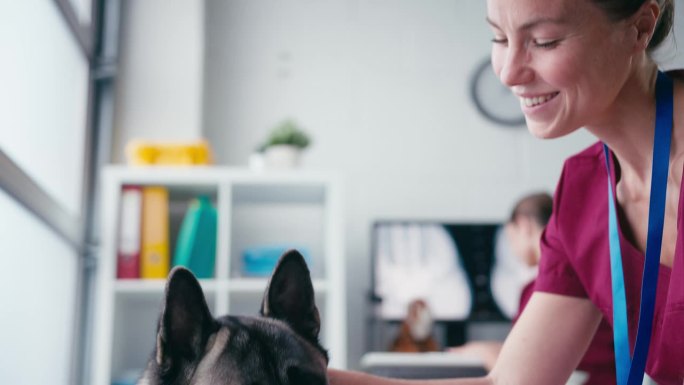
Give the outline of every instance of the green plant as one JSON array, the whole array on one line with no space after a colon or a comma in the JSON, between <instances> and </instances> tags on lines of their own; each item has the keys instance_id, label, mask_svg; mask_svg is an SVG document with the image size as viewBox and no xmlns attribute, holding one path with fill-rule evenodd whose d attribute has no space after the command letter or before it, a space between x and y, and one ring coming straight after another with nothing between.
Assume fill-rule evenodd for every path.
<instances>
[{"instance_id":1,"label":"green plant","mask_svg":"<svg viewBox=\"0 0 684 385\"><path fill-rule=\"evenodd\" d=\"M277 125L270 133L265 142L258 149L261 153L269 147L276 145L291 145L301 149L308 147L311 141L307 133L305 133L293 120L285 120Z\"/></svg>"}]
</instances>

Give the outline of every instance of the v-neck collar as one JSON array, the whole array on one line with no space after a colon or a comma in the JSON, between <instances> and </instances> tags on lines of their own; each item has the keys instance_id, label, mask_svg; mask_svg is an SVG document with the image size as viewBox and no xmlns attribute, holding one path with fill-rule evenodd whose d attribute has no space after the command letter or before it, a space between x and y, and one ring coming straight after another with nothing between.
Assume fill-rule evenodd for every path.
<instances>
[{"instance_id":1,"label":"v-neck collar","mask_svg":"<svg viewBox=\"0 0 684 385\"><path fill-rule=\"evenodd\" d=\"M642 267L645 260L645 254L629 239L628 239L623 231L620 219L620 215L618 215L617 227L621 244L629 250L628 255L639 255L639 262ZM609 160L610 164L611 180L613 191L617 191L617 164L615 161L615 156L611 150L609 150L610 156ZM677 263L677 257L679 250L679 242L676 242L673 258L673 262L672 266L668 266L660 262L659 276L663 274L669 278L670 275L675 263ZM681 192L684 185L684 176L680 182L680 194L677 209L676 226L679 230L680 216L682 208L682 200L684 196ZM619 208L620 206L617 199L617 193L613 197L615 203L615 207ZM623 253L623 264L626 262ZM676 239L680 238L678 229L678 233ZM684 174L684 165L683 167L683 176Z\"/></svg>"}]
</instances>

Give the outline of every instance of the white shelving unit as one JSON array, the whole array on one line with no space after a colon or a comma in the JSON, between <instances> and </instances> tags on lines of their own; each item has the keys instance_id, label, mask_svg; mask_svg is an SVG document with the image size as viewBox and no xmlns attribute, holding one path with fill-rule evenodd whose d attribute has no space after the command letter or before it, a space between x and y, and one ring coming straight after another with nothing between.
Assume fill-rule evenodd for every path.
<instances>
[{"instance_id":1,"label":"white shelving unit","mask_svg":"<svg viewBox=\"0 0 684 385\"><path fill-rule=\"evenodd\" d=\"M330 175L298 171L257 173L242 169L219 167L190 167L186 168L154 167L135 168L112 166L104 170L102 188L101 260L99 264L94 334L92 385L108 385L128 371L143 369L154 346L157 320L165 286L165 280L116 280L116 252L121 188L125 185L157 185L168 187L170 206L170 245L173 252L179 224L191 198L199 194L208 195L218 210L217 251L214 278L200 280L212 313L216 316L227 314L257 315L268 278L241 277L241 250L251 245L283 243L305 246L311 256L310 263L317 305L321 313L321 340L331 356L330 367L346 368L346 326L343 236L340 183L338 178Z\"/></svg>"}]
</instances>

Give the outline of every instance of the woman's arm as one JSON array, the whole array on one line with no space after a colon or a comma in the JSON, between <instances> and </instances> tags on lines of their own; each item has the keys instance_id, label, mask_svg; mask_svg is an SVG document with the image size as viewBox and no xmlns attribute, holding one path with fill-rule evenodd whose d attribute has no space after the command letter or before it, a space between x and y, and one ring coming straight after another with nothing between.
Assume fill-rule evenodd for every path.
<instances>
[{"instance_id":1,"label":"woman's arm","mask_svg":"<svg viewBox=\"0 0 684 385\"><path fill-rule=\"evenodd\" d=\"M420 380L403 380L383 378L362 373L333 370L328 371L330 385L495 385L501 384L512 385L560 385L565 383L585 352L591 341L601 320L601 315L597 308L587 299L535 292L506 340L494 368L487 377L472 379Z\"/></svg>"},{"instance_id":2,"label":"woman's arm","mask_svg":"<svg viewBox=\"0 0 684 385\"><path fill-rule=\"evenodd\" d=\"M504 343L498 359L490 375L496 384L503 383L510 384L543 385L564 384L578 364L589 346L602 318L600 311L587 299L539 292L535 292Z\"/></svg>"},{"instance_id":3,"label":"woman's arm","mask_svg":"<svg viewBox=\"0 0 684 385\"><path fill-rule=\"evenodd\" d=\"M483 361L483 365L487 372L492 370L499 356L503 343L499 341L473 341L461 346L449 348L447 351L453 353L469 355L474 355L478 357Z\"/></svg>"}]
</instances>

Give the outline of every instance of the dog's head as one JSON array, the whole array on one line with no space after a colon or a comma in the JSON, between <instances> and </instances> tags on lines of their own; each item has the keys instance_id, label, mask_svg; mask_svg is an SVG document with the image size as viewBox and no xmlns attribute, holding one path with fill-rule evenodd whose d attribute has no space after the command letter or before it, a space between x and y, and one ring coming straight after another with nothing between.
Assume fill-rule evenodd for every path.
<instances>
[{"instance_id":1,"label":"dog's head","mask_svg":"<svg viewBox=\"0 0 684 385\"><path fill-rule=\"evenodd\" d=\"M292 249L282 256L268 284L261 306L261 317L226 316L214 319L211 315L200 285L191 272L183 268L176 268L171 272L167 283L165 300L158 327L156 348L138 385L262 385L271 384L294 385L326 385L327 354L318 341L320 322L318 310L315 305L313 288L309 271L302 256Z\"/></svg>"}]
</instances>

